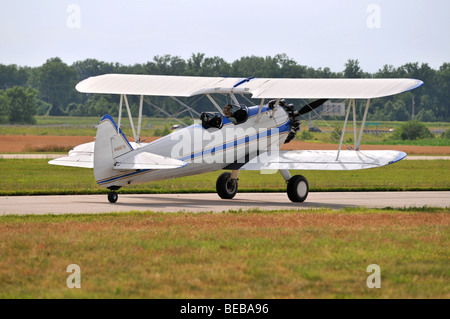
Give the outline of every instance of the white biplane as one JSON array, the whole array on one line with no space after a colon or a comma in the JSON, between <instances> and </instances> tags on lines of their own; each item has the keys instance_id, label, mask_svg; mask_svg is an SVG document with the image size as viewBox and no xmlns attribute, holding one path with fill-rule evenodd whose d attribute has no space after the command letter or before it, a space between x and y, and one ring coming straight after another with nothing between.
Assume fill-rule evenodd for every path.
<instances>
[{"instance_id":1,"label":"white biplane","mask_svg":"<svg viewBox=\"0 0 450 319\"><path fill-rule=\"evenodd\" d=\"M120 95L119 115L117 124L110 115L105 115L98 126L95 142L79 145L69 152L68 156L52 160L49 164L79 167L93 168L96 182L109 190L108 199L112 204L118 200L117 190L124 186L221 170L228 170L219 176L216 183L217 194L224 199L233 199L238 189L238 175L241 170L279 171L287 183L287 195L292 202L303 202L308 196L308 181L301 175L291 176L289 170L355 170L379 167L397 162L407 156L404 152L388 150L359 151L364 126L371 99L393 95L411 90L422 85L423 81L412 79L338 79L238 78L173 76L106 74L89 78L77 84L76 89L83 93ZM308 150L280 151L280 147L294 138L300 127L299 116L315 109L331 98L349 100L338 150L320 151ZM164 96L171 97L199 116L201 123L179 129L150 143L141 143L140 138L144 96ZM191 97L204 94L217 110L200 114L175 97ZM349 114L353 107L354 148L350 150L341 150ZM130 143L120 128L124 101L127 110L135 141ZM135 95L140 97L137 133L134 126L127 95ZM356 128L355 99L367 100L359 135ZM235 107L234 113L226 114L214 98L214 94L226 95ZM262 100L257 105L248 107L240 104L235 95L248 95L252 98ZM315 99L298 110L286 103L284 99Z\"/></svg>"}]
</instances>

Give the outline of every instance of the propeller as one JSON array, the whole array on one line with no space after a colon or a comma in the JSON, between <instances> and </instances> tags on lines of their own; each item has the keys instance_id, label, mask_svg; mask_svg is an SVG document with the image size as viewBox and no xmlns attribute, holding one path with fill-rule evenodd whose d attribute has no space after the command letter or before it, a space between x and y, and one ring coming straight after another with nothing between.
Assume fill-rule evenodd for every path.
<instances>
[{"instance_id":1,"label":"propeller","mask_svg":"<svg viewBox=\"0 0 450 319\"><path fill-rule=\"evenodd\" d=\"M290 142L295 136L297 132L300 128L300 121L299 116L306 114L311 111L319 107L329 99L320 99L312 102L304 106L297 112L293 104L287 104L285 100L281 99L279 102L279 105L284 108L284 109L288 115L290 122L290 131L284 143ZM276 102L276 100L273 100L268 103L270 109L273 109Z\"/></svg>"},{"instance_id":2,"label":"propeller","mask_svg":"<svg viewBox=\"0 0 450 319\"><path fill-rule=\"evenodd\" d=\"M321 99L314 101L304 106L298 111L299 115L303 115L319 107L327 101L329 100L327 99Z\"/></svg>"}]
</instances>

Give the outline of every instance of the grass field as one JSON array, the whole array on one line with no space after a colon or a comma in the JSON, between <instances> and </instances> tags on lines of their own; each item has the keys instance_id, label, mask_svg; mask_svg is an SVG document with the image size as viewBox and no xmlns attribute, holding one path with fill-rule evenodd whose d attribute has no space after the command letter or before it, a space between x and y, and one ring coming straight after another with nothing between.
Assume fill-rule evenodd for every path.
<instances>
[{"instance_id":1,"label":"grass field","mask_svg":"<svg viewBox=\"0 0 450 319\"><path fill-rule=\"evenodd\" d=\"M38 116L36 125L0 125L0 135L14 135L61 136L95 136L97 130L96 126L100 123L100 117L68 117L46 116ZM142 120L142 127L141 136L154 136L154 129L162 129L167 126L169 128L175 124L181 124L173 119L163 118L144 118ZM128 118L124 117L122 121L121 128L127 136L133 136L131 127ZM137 119L134 124L137 128Z\"/></svg>"},{"instance_id":2,"label":"grass field","mask_svg":"<svg viewBox=\"0 0 450 319\"><path fill-rule=\"evenodd\" d=\"M406 209L380 209L350 208L338 210L319 209L265 212L256 210L219 213L181 213L136 212L94 215L0 216L0 298L446 298L450 298L449 263L450 209L425 207ZM450 190L450 161L402 161L386 167L357 171L326 171L290 172L308 177L311 191L436 190ZM107 192L95 183L92 170L48 165L47 160L0 160L0 195L57 194L91 194ZM98 118L72 118L69 124L67 118L41 117L35 127L0 127L0 134L95 136ZM221 171L201 175L126 187L119 192L130 193L215 192L216 180ZM239 191L285 191L285 183L280 174L262 175L258 172L240 172ZM81 289L70 289L66 287L67 267L72 263L81 267ZM366 286L367 266L377 264L381 269L381 289L370 289ZM151 124L142 134L150 136L153 128L162 128L170 122L147 122L143 125ZM381 138L364 135L363 143L377 143ZM383 123L382 129L390 127L392 123ZM444 143L429 140L422 144ZM440 128L449 123L432 124ZM319 143L327 138L317 135ZM131 135L131 129L125 128L126 134Z\"/></svg>"},{"instance_id":3,"label":"grass field","mask_svg":"<svg viewBox=\"0 0 450 319\"><path fill-rule=\"evenodd\" d=\"M348 209L335 211L320 209L302 211L264 212L258 211L218 213L131 213L91 215L0 216L0 298L450 298L449 255L450 217L447 209L423 208L400 210ZM81 270L81 289L67 289L67 266L71 264L78 264ZM381 289L368 289L366 268L372 264L380 265L381 272Z\"/></svg>"},{"instance_id":4,"label":"grass field","mask_svg":"<svg viewBox=\"0 0 450 319\"><path fill-rule=\"evenodd\" d=\"M29 135L44 136L90 136L95 137L97 130L94 126L85 127L87 126L50 126L52 127L44 126L28 126L24 127L20 126L16 127L4 126L0 126L0 135L12 135L25 136ZM122 130L126 136L133 136L131 128L128 126L122 126ZM143 136L153 136L153 130L143 128L141 132ZM163 127L165 125L160 125Z\"/></svg>"},{"instance_id":5,"label":"grass field","mask_svg":"<svg viewBox=\"0 0 450 319\"><path fill-rule=\"evenodd\" d=\"M450 170L450 161L446 160L420 161L408 161L404 160L389 166L374 169L353 171L292 171L291 174L302 174L308 179L311 191L377 191L412 190L450 190L450 180L447 175ZM0 195L62 194L93 194L107 192L104 188L97 186L91 169L55 166L49 165L47 160L12 160L0 159L0 175L2 179L0 186ZM215 182L221 171L205 174L125 187L119 192L128 193L162 193L197 192L215 192ZM242 171L239 176L239 191L285 191L285 183L280 174L261 175L258 171Z\"/></svg>"},{"instance_id":6,"label":"grass field","mask_svg":"<svg viewBox=\"0 0 450 319\"><path fill-rule=\"evenodd\" d=\"M389 133L385 133L377 135L367 134L363 134L361 145L404 145L427 146L450 146L450 139L438 137L418 140L392 140ZM318 133L311 133L312 138L306 139L302 139L302 134L297 134L296 139L306 142L339 144L339 139L334 139L331 137L331 133L325 132ZM354 146L354 137L353 133L346 133L344 136L344 145Z\"/></svg>"}]
</instances>

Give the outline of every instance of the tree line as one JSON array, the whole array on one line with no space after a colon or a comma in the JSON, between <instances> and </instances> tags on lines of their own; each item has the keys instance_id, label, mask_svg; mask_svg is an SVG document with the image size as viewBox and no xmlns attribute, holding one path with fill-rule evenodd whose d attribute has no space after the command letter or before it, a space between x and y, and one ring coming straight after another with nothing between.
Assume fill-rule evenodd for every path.
<instances>
[{"instance_id":1,"label":"tree line","mask_svg":"<svg viewBox=\"0 0 450 319\"><path fill-rule=\"evenodd\" d=\"M74 116L101 116L107 113L116 116L118 112L119 97L115 95L104 95L82 94L75 90L75 85L80 81L89 77L109 73L167 75L230 77L309 78L415 78L424 81L425 85L413 91L391 97L377 99L373 101L367 120L376 121L387 120L406 121L412 118L412 107L414 102L414 118L420 121L450 121L449 111L450 63L445 63L436 70L432 68L426 63L408 63L399 67L386 65L375 73L363 72L358 60L350 59L345 63L343 72L333 72L327 67L317 69L299 64L285 54L279 54L272 57L245 56L230 63L219 57L208 57L203 53L195 53L187 60L171 55L155 56L152 61L143 64L125 65L90 59L78 61L69 66L57 57L48 59L41 67L26 67L0 64L0 123L33 123L35 115ZM151 102L172 114L180 111L180 105L171 98L151 97ZM201 97L181 100L200 111L212 109L209 102ZM167 116L145 102L143 113L148 116L166 117ZM139 101L137 97L130 97L130 106L135 113L138 109ZM357 109L358 116L363 112L363 102ZM185 113L182 117L190 114Z\"/></svg>"}]
</instances>

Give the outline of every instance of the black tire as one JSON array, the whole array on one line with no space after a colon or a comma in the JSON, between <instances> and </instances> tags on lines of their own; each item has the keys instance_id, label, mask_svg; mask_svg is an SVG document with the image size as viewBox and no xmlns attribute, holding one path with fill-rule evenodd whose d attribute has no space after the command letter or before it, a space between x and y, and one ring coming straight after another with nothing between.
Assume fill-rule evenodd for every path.
<instances>
[{"instance_id":1,"label":"black tire","mask_svg":"<svg viewBox=\"0 0 450 319\"><path fill-rule=\"evenodd\" d=\"M115 192L108 192L108 201L111 203L116 203L118 199L118 194Z\"/></svg>"},{"instance_id":2,"label":"black tire","mask_svg":"<svg viewBox=\"0 0 450 319\"><path fill-rule=\"evenodd\" d=\"M304 176L300 175L295 175L288 181L287 186L287 194L289 198L292 202L301 202L305 201L308 195L309 189L308 181L307 180Z\"/></svg>"},{"instance_id":3,"label":"black tire","mask_svg":"<svg viewBox=\"0 0 450 319\"><path fill-rule=\"evenodd\" d=\"M223 199L231 199L236 195L238 188L238 181L236 180L232 180L231 177L231 173L229 172L225 172L220 175L217 180L216 185L216 189L219 196Z\"/></svg>"}]
</instances>

